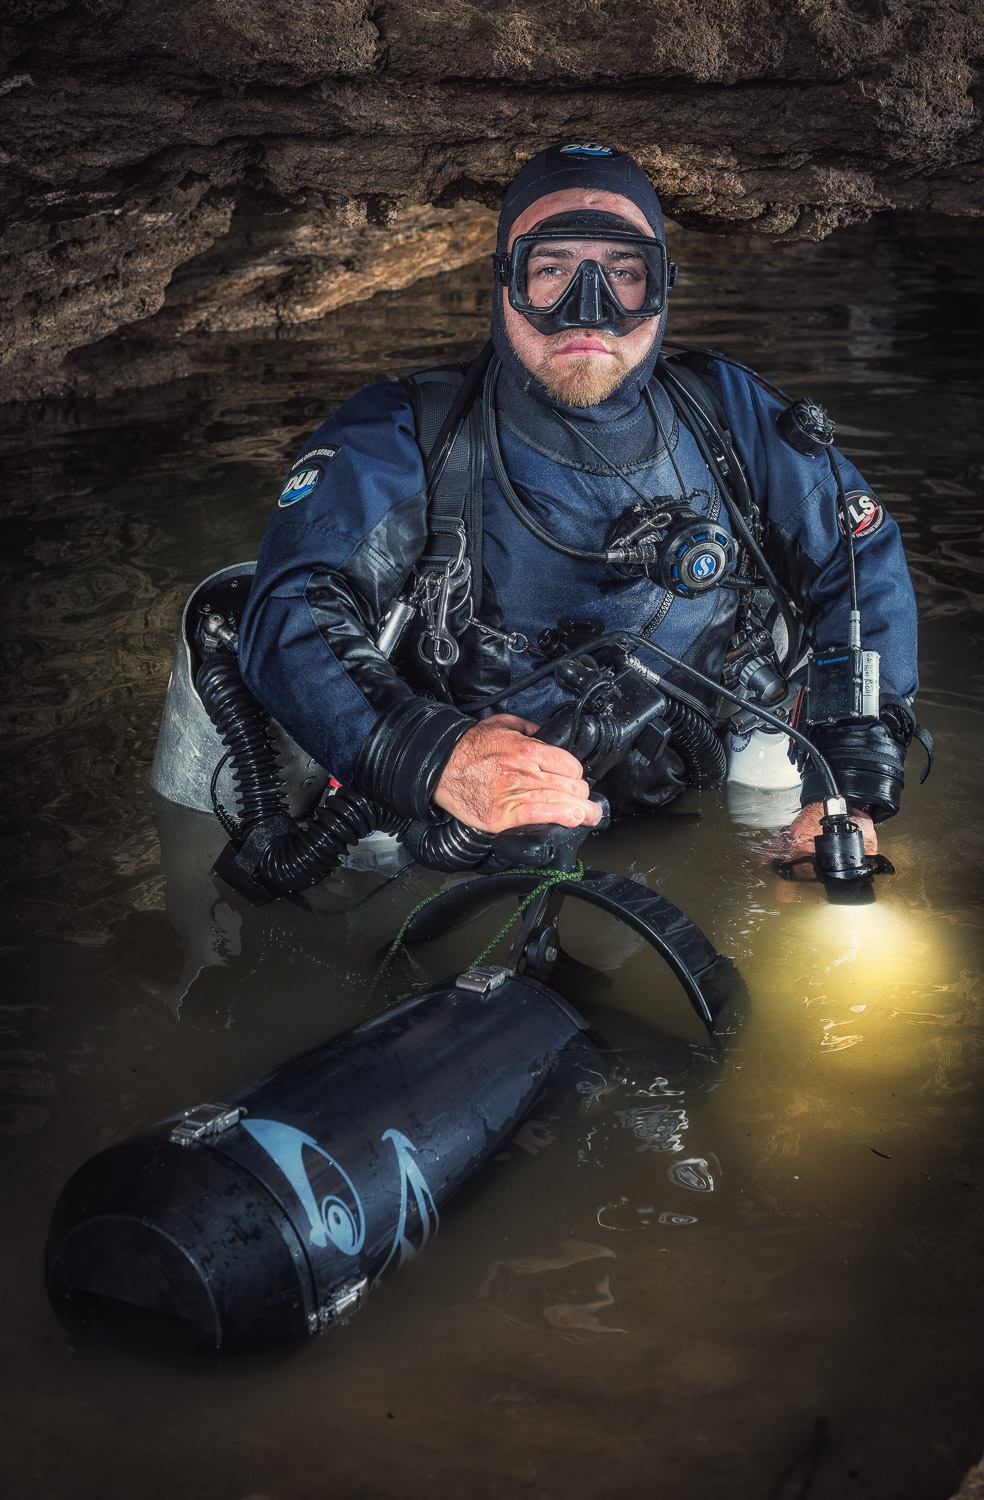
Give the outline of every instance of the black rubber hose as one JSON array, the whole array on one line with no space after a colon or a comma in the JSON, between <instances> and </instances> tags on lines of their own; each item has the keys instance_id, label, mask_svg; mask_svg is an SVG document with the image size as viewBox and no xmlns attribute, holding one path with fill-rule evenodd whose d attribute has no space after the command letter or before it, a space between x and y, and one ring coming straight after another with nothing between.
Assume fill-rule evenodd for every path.
<instances>
[{"instance_id":1,"label":"black rubber hose","mask_svg":"<svg viewBox=\"0 0 984 1500\"><path fill-rule=\"evenodd\" d=\"M204 707L228 751L231 762L240 818L240 836L244 837L253 826L283 811L284 805L283 786L279 758L268 728L268 717L242 681L237 660L233 654L223 651L207 659L198 670L195 686Z\"/></svg>"},{"instance_id":2,"label":"black rubber hose","mask_svg":"<svg viewBox=\"0 0 984 1500\"><path fill-rule=\"evenodd\" d=\"M451 817L446 822L439 824L416 821L409 823L401 837L401 841L415 860L431 868L446 871L456 871L476 867L490 851L494 836L477 830Z\"/></svg>"},{"instance_id":3,"label":"black rubber hose","mask_svg":"<svg viewBox=\"0 0 984 1500\"><path fill-rule=\"evenodd\" d=\"M194 679L201 701L227 749L231 763L240 821L239 828L228 832L239 850L253 828L276 817L281 825L286 818L294 825L275 835L259 857L254 875L265 887L279 895L292 894L316 884L332 872L347 849L375 829L390 832L402 831L407 824L393 813L350 790L339 791L316 808L303 828L287 812L279 757L269 730L269 717L242 681L237 657L223 650L204 662Z\"/></svg>"},{"instance_id":4,"label":"black rubber hose","mask_svg":"<svg viewBox=\"0 0 984 1500\"><path fill-rule=\"evenodd\" d=\"M483 393L483 416L486 445L496 482L514 515L529 532L552 550L577 560L603 563L609 561L607 551L579 547L561 540L540 523L520 500L507 471L499 442L495 405L495 391L501 366L496 358L488 365ZM635 485L628 481L634 490Z\"/></svg>"},{"instance_id":5,"label":"black rubber hose","mask_svg":"<svg viewBox=\"0 0 984 1500\"><path fill-rule=\"evenodd\" d=\"M725 748L709 719L701 711L671 697L662 716L671 728L670 747L679 757L683 764L685 780L689 786L699 789L709 789L723 784L727 770L727 758Z\"/></svg>"},{"instance_id":6,"label":"black rubber hose","mask_svg":"<svg viewBox=\"0 0 984 1500\"><path fill-rule=\"evenodd\" d=\"M405 821L370 800L351 790L341 790L321 803L310 816L306 827L297 826L276 838L263 853L256 869L257 878L265 885L281 894L292 894L313 886L333 871L346 850L373 831L399 832L406 826Z\"/></svg>"}]
</instances>

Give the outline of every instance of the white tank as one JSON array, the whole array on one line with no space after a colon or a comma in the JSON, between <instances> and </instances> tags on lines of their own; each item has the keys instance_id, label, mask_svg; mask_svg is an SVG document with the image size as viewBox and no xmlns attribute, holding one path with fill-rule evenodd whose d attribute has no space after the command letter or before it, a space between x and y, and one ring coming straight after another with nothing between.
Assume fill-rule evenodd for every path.
<instances>
[{"instance_id":1,"label":"white tank","mask_svg":"<svg viewBox=\"0 0 984 1500\"><path fill-rule=\"evenodd\" d=\"M728 732L726 744L728 759L728 782L759 790L768 791L799 787L801 779L798 771L788 758L789 737L772 729L757 727L743 733Z\"/></svg>"}]
</instances>

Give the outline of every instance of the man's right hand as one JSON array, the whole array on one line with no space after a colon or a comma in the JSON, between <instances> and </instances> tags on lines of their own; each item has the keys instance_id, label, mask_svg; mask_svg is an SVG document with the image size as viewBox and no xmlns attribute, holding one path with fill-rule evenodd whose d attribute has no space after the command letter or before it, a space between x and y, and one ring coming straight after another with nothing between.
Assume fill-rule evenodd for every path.
<instances>
[{"instance_id":1,"label":"man's right hand","mask_svg":"<svg viewBox=\"0 0 984 1500\"><path fill-rule=\"evenodd\" d=\"M579 762L570 752L532 738L539 726L510 714L498 714L478 722L461 737L446 765L432 797L434 803L471 827L492 834L530 823L553 823L568 827L597 824L601 816L600 805L589 800L589 790Z\"/></svg>"}]
</instances>

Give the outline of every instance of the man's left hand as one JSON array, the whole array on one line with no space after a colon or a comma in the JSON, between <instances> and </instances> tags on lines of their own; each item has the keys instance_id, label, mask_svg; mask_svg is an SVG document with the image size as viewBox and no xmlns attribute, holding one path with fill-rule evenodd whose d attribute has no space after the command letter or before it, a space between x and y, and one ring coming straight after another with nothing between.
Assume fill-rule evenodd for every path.
<instances>
[{"instance_id":1,"label":"man's left hand","mask_svg":"<svg viewBox=\"0 0 984 1500\"><path fill-rule=\"evenodd\" d=\"M763 858L770 861L774 859L790 860L814 854L815 840L822 830L823 803L817 802L805 806L789 826L778 834L764 849ZM877 837L872 819L868 814L849 807L848 817L861 828L866 854L874 854L877 850ZM792 875L794 879L811 880L816 878L814 870L807 861L793 869Z\"/></svg>"}]
</instances>

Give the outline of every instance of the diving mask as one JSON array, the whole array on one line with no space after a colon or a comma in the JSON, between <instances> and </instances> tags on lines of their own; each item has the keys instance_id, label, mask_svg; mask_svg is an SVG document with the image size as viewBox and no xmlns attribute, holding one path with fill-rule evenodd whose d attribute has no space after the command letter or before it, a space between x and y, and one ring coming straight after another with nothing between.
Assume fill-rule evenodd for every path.
<instances>
[{"instance_id":1,"label":"diving mask","mask_svg":"<svg viewBox=\"0 0 984 1500\"><path fill-rule=\"evenodd\" d=\"M499 283L508 287L509 303L545 336L573 328L596 328L622 338L642 320L662 313L668 289L675 284L677 267L668 261L664 244L619 215L599 211L577 210L554 215L541 222L531 233L518 236L508 255L497 254L493 258Z\"/></svg>"}]
</instances>

